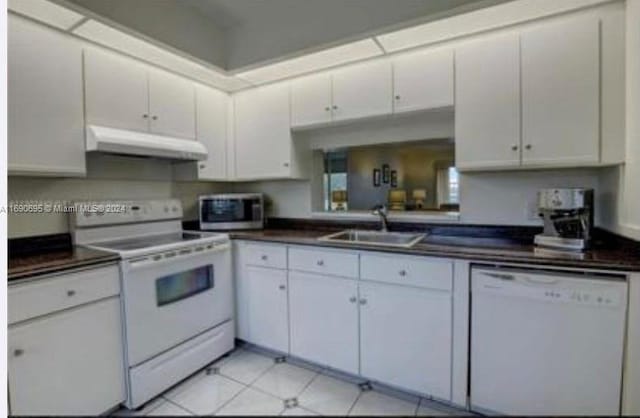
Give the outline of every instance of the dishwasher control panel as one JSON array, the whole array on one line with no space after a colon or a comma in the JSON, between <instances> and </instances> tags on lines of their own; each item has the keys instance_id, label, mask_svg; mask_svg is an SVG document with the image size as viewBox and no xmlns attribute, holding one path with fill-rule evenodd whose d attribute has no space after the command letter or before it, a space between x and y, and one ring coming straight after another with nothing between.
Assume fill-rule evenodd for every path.
<instances>
[{"instance_id":1,"label":"dishwasher control panel","mask_svg":"<svg viewBox=\"0 0 640 418\"><path fill-rule=\"evenodd\" d=\"M586 278L579 278L536 273L499 271L487 269L474 269L472 284L473 291L508 296L554 303L563 303L596 307L616 308L625 303L625 292L620 290L619 286L611 286L611 281Z\"/></svg>"}]
</instances>

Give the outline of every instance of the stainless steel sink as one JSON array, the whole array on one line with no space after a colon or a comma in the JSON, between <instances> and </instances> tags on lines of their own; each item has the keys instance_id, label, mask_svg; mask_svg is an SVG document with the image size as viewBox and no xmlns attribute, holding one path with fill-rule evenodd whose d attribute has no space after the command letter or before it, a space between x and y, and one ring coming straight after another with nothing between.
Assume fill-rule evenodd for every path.
<instances>
[{"instance_id":1,"label":"stainless steel sink","mask_svg":"<svg viewBox=\"0 0 640 418\"><path fill-rule=\"evenodd\" d=\"M345 230L317 238L322 241L347 243L350 244L360 244L396 247L409 248L422 240L427 235L423 234L411 233L388 232L364 230Z\"/></svg>"}]
</instances>

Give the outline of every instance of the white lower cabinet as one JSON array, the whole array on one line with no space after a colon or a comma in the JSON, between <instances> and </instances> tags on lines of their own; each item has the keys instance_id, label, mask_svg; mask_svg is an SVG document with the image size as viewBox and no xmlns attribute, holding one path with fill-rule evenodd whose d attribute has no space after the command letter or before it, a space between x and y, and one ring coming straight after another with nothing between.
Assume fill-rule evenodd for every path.
<instances>
[{"instance_id":1,"label":"white lower cabinet","mask_svg":"<svg viewBox=\"0 0 640 418\"><path fill-rule=\"evenodd\" d=\"M239 334L244 336L247 341L277 351L288 352L289 346L288 312L287 293L287 271L283 270L252 266L246 266L239 296L241 305L244 329Z\"/></svg>"},{"instance_id":2,"label":"white lower cabinet","mask_svg":"<svg viewBox=\"0 0 640 418\"><path fill-rule=\"evenodd\" d=\"M113 297L104 300L10 326L8 330L8 376L10 409L12 415L97 415L114 407L124 400L124 367L122 357L122 341L119 298Z\"/></svg>"},{"instance_id":3,"label":"white lower cabinet","mask_svg":"<svg viewBox=\"0 0 640 418\"><path fill-rule=\"evenodd\" d=\"M409 390L430 395L437 398L449 400L451 393L452 321L452 301L451 292L364 282L360 284L360 359L362 376Z\"/></svg>"},{"instance_id":4,"label":"white lower cabinet","mask_svg":"<svg viewBox=\"0 0 640 418\"><path fill-rule=\"evenodd\" d=\"M280 351L288 351L293 356L381 383L446 401L452 401L453 335L453 263L449 260L427 257L323 248L235 241L238 337L251 343ZM288 280L288 291L282 291Z\"/></svg>"},{"instance_id":5,"label":"white lower cabinet","mask_svg":"<svg viewBox=\"0 0 640 418\"><path fill-rule=\"evenodd\" d=\"M358 286L357 281L324 275L290 272L289 279L291 350L292 355L351 373L357 374L359 361L358 328Z\"/></svg>"}]
</instances>

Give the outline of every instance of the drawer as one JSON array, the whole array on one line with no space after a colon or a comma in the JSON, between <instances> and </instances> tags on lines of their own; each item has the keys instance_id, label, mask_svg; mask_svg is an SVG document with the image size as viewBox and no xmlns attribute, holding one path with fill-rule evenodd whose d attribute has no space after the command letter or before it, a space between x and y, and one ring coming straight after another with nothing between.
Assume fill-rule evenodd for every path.
<instances>
[{"instance_id":1,"label":"drawer","mask_svg":"<svg viewBox=\"0 0 640 418\"><path fill-rule=\"evenodd\" d=\"M376 253L362 253L360 259L361 279L388 283L393 284L404 285L448 291L452 291L453 266L451 261L409 256L391 255Z\"/></svg>"},{"instance_id":2,"label":"drawer","mask_svg":"<svg viewBox=\"0 0 640 418\"><path fill-rule=\"evenodd\" d=\"M251 243L246 245L244 263L249 265L274 268L285 269L287 264L286 259L287 256L286 251L286 246L282 245L256 244Z\"/></svg>"},{"instance_id":3,"label":"drawer","mask_svg":"<svg viewBox=\"0 0 640 418\"><path fill-rule=\"evenodd\" d=\"M78 270L69 273L43 277L26 283L20 283L8 286L8 323L10 324L72 307L96 300L120 294L119 271L117 265L83 270Z\"/></svg>"},{"instance_id":4,"label":"drawer","mask_svg":"<svg viewBox=\"0 0 640 418\"><path fill-rule=\"evenodd\" d=\"M354 278L358 278L358 255L348 251L293 247L289 249L289 269L306 272Z\"/></svg>"}]
</instances>

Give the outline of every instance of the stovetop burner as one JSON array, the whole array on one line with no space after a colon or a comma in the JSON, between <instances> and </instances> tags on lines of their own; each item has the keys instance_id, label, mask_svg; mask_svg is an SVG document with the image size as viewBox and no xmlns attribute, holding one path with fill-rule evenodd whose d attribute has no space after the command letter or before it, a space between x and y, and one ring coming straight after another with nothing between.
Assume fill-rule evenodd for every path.
<instances>
[{"instance_id":1,"label":"stovetop burner","mask_svg":"<svg viewBox=\"0 0 640 418\"><path fill-rule=\"evenodd\" d=\"M202 234L195 232L183 232L181 233L173 233L140 237L138 238L132 238L110 241L97 243L93 244L109 250L118 251L129 251L155 247L170 244L175 244L187 242L207 237L208 235Z\"/></svg>"}]
</instances>

